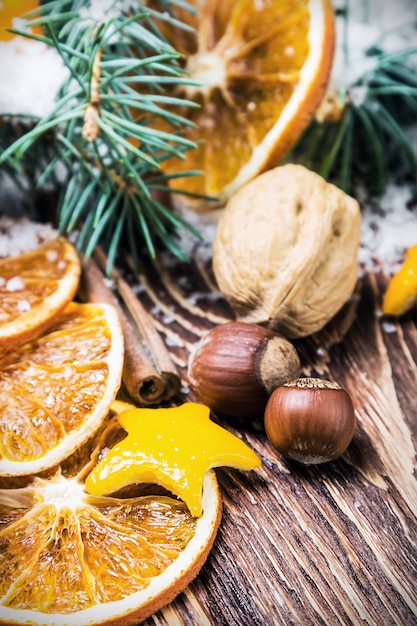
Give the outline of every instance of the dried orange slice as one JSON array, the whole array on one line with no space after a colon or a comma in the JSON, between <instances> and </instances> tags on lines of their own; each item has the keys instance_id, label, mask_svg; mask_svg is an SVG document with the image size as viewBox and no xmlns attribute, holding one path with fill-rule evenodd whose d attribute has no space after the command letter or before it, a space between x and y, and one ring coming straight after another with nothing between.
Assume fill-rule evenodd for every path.
<instances>
[{"instance_id":1,"label":"dried orange slice","mask_svg":"<svg viewBox=\"0 0 417 626\"><path fill-rule=\"evenodd\" d=\"M185 67L191 78L202 86L179 87L176 94L199 103L199 108L182 107L179 112L197 125L184 133L189 139L202 142L199 147L187 152L184 159L172 158L162 166L170 174L190 170L202 170L202 175L174 179L175 187L191 193L205 194L216 197L222 205L238 188L262 171L278 164L306 127L324 95L332 63L334 46L334 18L330 0L217 0L213 1L191 0L187 3L197 9L195 16L178 7L174 10L177 17L195 29L195 33L161 23L160 28L168 40L186 59ZM179 206L188 206L200 211L212 208L215 204L175 195L173 201Z\"/></svg>"},{"instance_id":2,"label":"dried orange slice","mask_svg":"<svg viewBox=\"0 0 417 626\"><path fill-rule=\"evenodd\" d=\"M39 338L9 350L0 350L0 475L17 476L40 472L60 462L90 437L106 416L110 405L119 389L123 362L123 336L115 309L108 305L77 304L73 302L55 319L53 327Z\"/></svg>"},{"instance_id":3,"label":"dried orange slice","mask_svg":"<svg viewBox=\"0 0 417 626\"><path fill-rule=\"evenodd\" d=\"M122 431L111 415L90 440L48 477L34 477L26 485L0 489L0 623L50 626L60 624L69 626L137 624L174 599L198 573L205 561L215 538L221 515L221 500L214 470L207 473L204 484L202 517L194 518L184 503L167 493L141 493L137 490L105 497L89 496L83 488L83 480L103 451L119 440Z\"/></svg>"},{"instance_id":4,"label":"dried orange slice","mask_svg":"<svg viewBox=\"0 0 417 626\"><path fill-rule=\"evenodd\" d=\"M81 265L76 249L64 238L57 238L51 240L41 247L16 256L0 260L0 349L13 347L26 342L42 334L52 323L58 313L73 299L79 284Z\"/></svg>"},{"instance_id":5,"label":"dried orange slice","mask_svg":"<svg viewBox=\"0 0 417 626\"><path fill-rule=\"evenodd\" d=\"M40 2L36 0L3 0L0 4L0 40L4 41L12 39L15 35L6 32L6 29L16 28L16 29L21 30L24 23L24 15L39 7ZM32 30L33 34L42 35L42 30L38 27Z\"/></svg>"}]
</instances>

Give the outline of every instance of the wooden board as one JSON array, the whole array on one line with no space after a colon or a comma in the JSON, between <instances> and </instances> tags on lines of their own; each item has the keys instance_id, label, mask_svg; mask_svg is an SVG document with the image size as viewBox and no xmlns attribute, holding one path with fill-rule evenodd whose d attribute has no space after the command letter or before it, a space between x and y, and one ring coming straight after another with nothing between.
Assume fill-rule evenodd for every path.
<instances>
[{"instance_id":1,"label":"wooden board","mask_svg":"<svg viewBox=\"0 0 417 626\"><path fill-rule=\"evenodd\" d=\"M220 422L243 438L262 457L262 468L251 473L223 468L216 470L224 502L223 519L214 547L197 579L170 605L147 620L145 626L236 625L331 625L335 624L406 625L417 624L417 491L416 468L417 412L417 317L415 308L398 322L382 318L379 305L388 280L382 275L367 274L360 278L357 292L351 303L322 331L315 336L296 342L305 374L335 380L350 392L355 406L358 423L353 442L343 458L330 464L308 467L285 461L269 445L261 423ZM144 270L140 277L139 298L151 313L181 374L183 399L188 399L187 362L194 345L211 326L233 319L233 313L216 290L208 259L198 253L191 265L160 261Z\"/></svg>"}]
</instances>

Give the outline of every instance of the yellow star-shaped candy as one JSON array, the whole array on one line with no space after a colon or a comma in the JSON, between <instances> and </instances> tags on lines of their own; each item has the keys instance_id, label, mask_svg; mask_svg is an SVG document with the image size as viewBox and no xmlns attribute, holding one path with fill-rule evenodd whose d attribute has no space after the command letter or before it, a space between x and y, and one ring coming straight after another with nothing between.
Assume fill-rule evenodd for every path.
<instances>
[{"instance_id":1,"label":"yellow star-shaped candy","mask_svg":"<svg viewBox=\"0 0 417 626\"><path fill-rule=\"evenodd\" d=\"M91 494L100 495L110 494L132 483L152 483L160 485L182 499L187 505L191 513L196 517L202 515L202 493L204 476L209 469L221 466L226 466L246 470L253 469L261 465L261 461L254 451L232 433L211 421L209 408L203 405L190 402L174 408L153 409L149 408L136 408L124 411L117 416L121 425L128 433L127 437L113 447L103 458L88 476L85 483L85 490Z\"/></svg>"}]
</instances>

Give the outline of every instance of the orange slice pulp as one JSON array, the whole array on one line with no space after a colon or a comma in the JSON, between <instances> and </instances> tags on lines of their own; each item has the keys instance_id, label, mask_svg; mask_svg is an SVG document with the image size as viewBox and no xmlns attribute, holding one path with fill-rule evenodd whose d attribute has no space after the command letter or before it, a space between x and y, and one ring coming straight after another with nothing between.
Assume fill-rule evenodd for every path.
<instances>
[{"instance_id":1,"label":"orange slice pulp","mask_svg":"<svg viewBox=\"0 0 417 626\"><path fill-rule=\"evenodd\" d=\"M73 298L77 290L80 278L81 264L75 248L64 237L51 240L41 247L13 257L0 259L0 349L12 348L41 335L53 322L55 318Z\"/></svg>"},{"instance_id":2,"label":"orange slice pulp","mask_svg":"<svg viewBox=\"0 0 417 626\"><path fill-rule=\"evenodd\" d=\"M196 125L184 131L188 138L201 143L198 147L185 153L184 160L173 157L161 166L170 174L199 169L202 175L176 178L172 185L190 194L202 194L217 198L217 204L222 205L240 187L259 173L279 163L307 126L325 93L333 58L334 44L334 19L330 0L217 0L210 2L191 0L189 4L196 8L196 14L192 15L184 9L176 7L175 16L195 29L194 33L162 22L160 28L168 40L184 57L187 73L200 85L176 87L174 94L195 101L199 108L183 107L178 111ZM172 199L176 205L202 211L212 208L216 203L176 194Z\"/></svg>"},{"instance_id":3,"label":"orange slice pulp","mask_svg":"<svg viewBox=\"0 0 417 626\"><path fill-rule=\"evenodd\" d=\"M167 493L141 493L136 485L129 492L97 497L87 494L84 489L84 478L102 454L125 434L111 413L93 437L60 465L42 476L32 477L21 484L22 478L9 481L8 488L0 488L0 624L13 624L85 626L93 624L122 625L137 624L173 599L197 575L212 546L221 517L221 502L215 475L212 470L205 477L202 516L196 519L190 513L186 505Z\"/></svg>"},{"instance_id":4,"label":"orange slice pulp","mask_svg":"<svg viewBox=\"0 0 417 626\"><path fill-rule=\"evenodd\" d=\"M10 350L0 349L0 475L16 476L40 472L63 460L88 438L98 427L107 414L109 407L120 387L123 358L123 337L116 311L108 305L79 304L72 302L54 319L53 326L39 338L15 347Z\"/></svg>"}]
</instances>

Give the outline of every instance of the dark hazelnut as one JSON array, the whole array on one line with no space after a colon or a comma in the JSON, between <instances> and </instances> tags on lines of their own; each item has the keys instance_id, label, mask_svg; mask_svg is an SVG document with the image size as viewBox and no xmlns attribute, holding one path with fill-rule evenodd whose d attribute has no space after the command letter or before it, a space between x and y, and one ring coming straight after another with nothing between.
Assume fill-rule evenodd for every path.
<instances>
[{"instance_id":1,"label":"dark hazelnut","mask_svg":"<svg viewBox=\"0 0 417 626\"><path fill-rule=\"evenodd\" d=\"M300 370L300 360L294 347L285 337L274 331L254 324L239 322L230 322L213 328L199 342L190 358L188 372L189 384L199 400L214 411L227 415L238 417L262 417L270 393L278 386L299 376Z\"/></svg>"},{"instance_id":2,"label":"dark hazelnut","mask_svg":"<svg viewBox=\"0 0 417 626\"><path fill-rule=\"evenodd\" d=\"M307 464L317 464L331 461L339 457L345 452L353 437L356 421L353 404L349 394L336 383L316 378L299 378L278 388L271 394L265 410L264 423L267 436L273 447L285 457Z\"/></svg>"}]
</instances>

